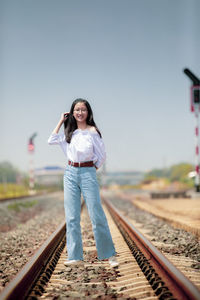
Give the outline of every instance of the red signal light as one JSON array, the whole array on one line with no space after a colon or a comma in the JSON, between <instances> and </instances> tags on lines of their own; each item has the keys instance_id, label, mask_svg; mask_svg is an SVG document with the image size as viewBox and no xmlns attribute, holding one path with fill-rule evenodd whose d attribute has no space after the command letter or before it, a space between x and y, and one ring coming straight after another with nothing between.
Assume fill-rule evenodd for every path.
<instances>
[{"instance_id":1,"label":"red signal light","mask_svg":"<svg viewBox=\"0 0 200 300\"><path fill-rule=\"evenodd\" d=\"M29 143L28 146L28 150L29 152L33 152L34 150L34 145L31 143Z\"/></svg>"},{"instance_id":2,"label":"red signal light","mask_svg":"<svg viewBox=\"0 0 200 300\"><path fill-rule=\"evenodd\" d=\"M198 85L194 85L196 86L192 86L191 89L191 111L193 112L196 110L194 109L198 107L199 112L200 110L200 86Z\"/></svg>"}]
</instances>

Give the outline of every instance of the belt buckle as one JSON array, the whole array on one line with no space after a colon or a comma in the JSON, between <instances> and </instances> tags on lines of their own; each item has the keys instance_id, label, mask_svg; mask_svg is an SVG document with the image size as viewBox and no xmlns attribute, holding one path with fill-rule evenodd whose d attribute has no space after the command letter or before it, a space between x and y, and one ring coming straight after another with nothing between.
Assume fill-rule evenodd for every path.
<instances>
[{"instance_id":1,"label":"belt buckle","mask_svg":"<svg viewBox=\"0 0 200 300\"><path fill-rule=\"evenodd\" d=\"M80 168L80 166L81 162L78 162Z\"/></svg>"}]
</instances>

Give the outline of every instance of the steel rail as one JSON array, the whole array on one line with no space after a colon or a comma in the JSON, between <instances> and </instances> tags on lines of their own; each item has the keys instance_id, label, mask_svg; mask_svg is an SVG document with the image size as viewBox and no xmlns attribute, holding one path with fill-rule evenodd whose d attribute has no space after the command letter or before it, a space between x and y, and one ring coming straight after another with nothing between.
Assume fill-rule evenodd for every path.
<instances>
[{"instance_id":1,"label":"steel rail","mask_svg":"<svg viewBox=\"0 0 200 300\"><path fill-rule=\"evenodd\" d=\"M41 193L37 193L39 194L31 195L25 195L17 197L18 196L14 197L16 196L8 198L2 198L0 199L0 203L11 202L12 200L14 201L24 199L30 199L34 197L40 196L44 195Z\"/></svg>"},{"instance_id":2,"label":"steel rail","mask_svg":"<svg viewBox=\"0 0 200 300\"><path fill-rule=\"evenodd\" d=\"M8 284L3 290L0 295L0 300L21 300L25 299L38 279L38 278L42 271L48 263L48 262L61 242L66 232L66 223L64 220L36 252L32 257L25 265L16 275L12 281L8 283ZM81 205L81 209L83 209L84 201L82 201Z\"/></svg>"},{"instance_id":3,"label":"steel rail","mask_svg":"<svg viewBox=\"0 0 200 300\"><path fill-rule=\"evenodd\" d=\"M113 217L117 225L120 224L128 234L131 239L135 243L139 250L143 253L146 258L148 262L154 269L156 273L160 276L162 280L166 285L171 293L172 293L174 298L184 300L200 300L200 292L197 287L174 266L154 245L146 238L129 222L125 218L110 202L103 197L103 200L108 208L109 211Z\"/></svg>"},{"instance_id":4,"label":"steel rail","mask_svg":"<svg viewBox=\"0 0 200 300\"><path fill-rule=\"evenodd\" d=\"M31 288L37 279L42 270L48 262L49 258L50 258L61 241L66 231L66 225L65 220L56 230L55 232L50 235L50 236L43 244L33 256L22 269L9 284L5 287L0 295L0 300L21 300L25 299Z\"/></svg>"}]
</instances>

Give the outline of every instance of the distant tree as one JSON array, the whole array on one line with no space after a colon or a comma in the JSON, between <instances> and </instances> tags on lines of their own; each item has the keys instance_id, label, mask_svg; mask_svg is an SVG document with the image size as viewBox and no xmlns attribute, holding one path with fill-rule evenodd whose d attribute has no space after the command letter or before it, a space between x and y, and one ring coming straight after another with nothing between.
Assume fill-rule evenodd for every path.
<instances>
[{"instance_id":1,"label":"distant tree","mask_svg":"<svg viewBox=\"0 0 200 300\"><path fill-rule=\"evenodd\" d=\"M17 179L17 177L20 172L9 162L5 161L6 162L1 162L0 165L0 181L1 183L6 182L15 183Z\"/></svg>"},{"instance_id":2,"label":"distant tree","mask_svg":"<svg viewBox=\"0 0 200 300\"><path fill-rule=\"evenodd\" d=\"M180 164L173 165L169 168L159 169L154 169L150 171L145 174L145 180L152 180L158 178L167 178L171 181L183 181L183 182L187 181L188 175L188 173L194 170L194 166L192 164L186 163L178 163Z\"/></svg>"},{"instance_id":3,"label":"distant tree","mask_svg":"<svg viewBox=\"0 0 200 300\"><path fill-rule=\"evenodd\" d=\"M194 169L193 165L192 165L188 163L180 163L176 165L173 165L170 169L169 175L169 179L172 181L184 181L187 177L189 172L193 171Z\"/></svg>"},{"instance_id":4,"label":"distant tree","mask_svg":"<svg viewBox=\"0 0 200 300\"><path fill-rule=\"evenodd\" d=\"M145 174L145 180L148 179L146 180L150 179L150 180L152 179L153 181L153 179L166 177L168 176L166 176L168 172L167 173L167 169L154 169L150 171Z\"/></svg>"}]
</instances>

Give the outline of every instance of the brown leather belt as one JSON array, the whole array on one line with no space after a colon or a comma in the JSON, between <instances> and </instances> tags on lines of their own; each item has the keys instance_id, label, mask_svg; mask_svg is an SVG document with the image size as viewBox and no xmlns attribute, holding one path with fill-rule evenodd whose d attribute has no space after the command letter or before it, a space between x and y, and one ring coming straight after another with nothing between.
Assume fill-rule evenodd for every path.
<instances>
[{"instance_id":1,"label":"brown leather belt","mask_svg":"<svg viewBox=\"0 0 200 300\"><path fill-rule=\"evenodd\" d=\"M94 165L93 161L81 162L73 162L69 160L68 163L70 165L76 167L93 167Z\"/></svg>"}]
</instances>

